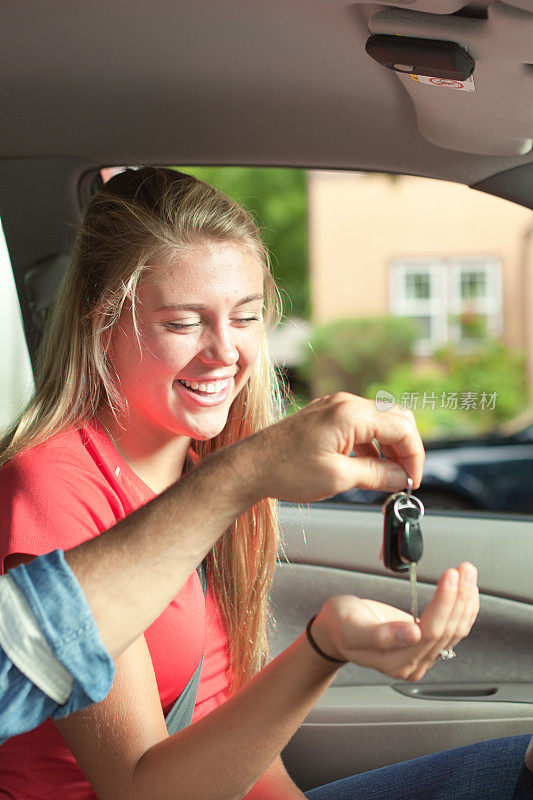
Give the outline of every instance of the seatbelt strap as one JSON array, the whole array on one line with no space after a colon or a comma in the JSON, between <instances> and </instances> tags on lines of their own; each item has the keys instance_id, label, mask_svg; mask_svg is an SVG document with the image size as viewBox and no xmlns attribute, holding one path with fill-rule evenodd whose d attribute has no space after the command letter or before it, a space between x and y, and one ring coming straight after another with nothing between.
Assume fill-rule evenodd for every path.
<instances>
[{"instance_id":1,"label":"seatbelt strap","mask_svg":"<svg viewBox=\"0 0 533 800\"><path fill-rule=\"evenodd\" d=\"M194 673L167 715L165 720L169 735L185 728L190 725L195 705L200 676L203 660L203 652L200 661ZM207 576L204 562L202 562L197 569L205 599L207 591Z\"/></svg>"}]
</instances>

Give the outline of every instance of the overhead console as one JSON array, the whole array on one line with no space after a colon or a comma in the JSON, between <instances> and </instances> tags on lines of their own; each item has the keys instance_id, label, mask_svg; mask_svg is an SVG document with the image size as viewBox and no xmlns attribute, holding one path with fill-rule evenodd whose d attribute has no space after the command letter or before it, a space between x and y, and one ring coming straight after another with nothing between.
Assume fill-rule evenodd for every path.
<instances>
[{"instance_id":1,"label":"overhead console","mask_svg":"<svg viewBox=\"0 0 533 800\"><path fill-rule=\"evenodd\" d=\"M374 14L369 21L370 36L366 46L367 54L384 67L393 70L413 100L419 132L431 143L449 149L487 155L524 155L533 148L533 3L529 0L510 0L483 5L446 0L437 3L426 0L409 2L409 9L390 6L406 6L406 2L387 2L387 8Z\"/></svg>"}]
</instances>

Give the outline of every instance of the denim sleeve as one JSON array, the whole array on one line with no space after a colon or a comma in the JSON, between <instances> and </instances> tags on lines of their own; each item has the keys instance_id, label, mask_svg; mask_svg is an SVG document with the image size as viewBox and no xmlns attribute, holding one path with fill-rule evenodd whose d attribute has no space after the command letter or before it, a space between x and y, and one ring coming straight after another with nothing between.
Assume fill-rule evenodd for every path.
<instances>
[{"instance_id":1,"label":"denim sleeve","mask_svg":"<svg viewBox=\"0 0 533 800\"><path fill-rule=\"evenodd\" d=\"M13 663L0 646L0 745L9 738L33 729L55 713L60 708L56 702L48 696L25 676Z\"/></svg>"},{"instance_id":2,"label":"denim sleeve","mask_svg":"<svg viewBox=\"0 0 533 800\"><path fill-rule=\"evenodd\" d=\"M81 587L67 563L62 550L57 550L37 558L28 564L18 566L9 573L16 585L24 595L54 655L73 677L72 693L64 705L54 704L51 710L46 703L46 715L55 718L62 718L75 711L102 700L110 690L114 675L114 664L103 644L86 599Z\"/></svg>"}]
</instances>

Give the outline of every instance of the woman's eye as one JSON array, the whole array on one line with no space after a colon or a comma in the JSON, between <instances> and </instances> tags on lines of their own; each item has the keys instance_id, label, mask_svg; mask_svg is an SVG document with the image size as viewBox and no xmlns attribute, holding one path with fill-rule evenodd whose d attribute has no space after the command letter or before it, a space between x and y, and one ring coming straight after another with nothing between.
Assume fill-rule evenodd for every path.
<instances>
[{"instance_id":1,"label":"woman's eye","mask_svg":"<svg viewBox=\"0 0 533 800\"><path fill-rule=\"evenodd\" d=\"M180 332L186 332L198 328L202 325L202 321L195 321L193 322L166 322L165 326L173 331ZM235 318L232 321L234 325L242 327L259 320L259 316L254 314Z\"/></svg>"},{"instance_id":2,"label":"woman's eye","mask_svg":"<svg viewBox=\"0 0 533 800\"><path fill-rule=\"evenodd\" d=\"M183 330L192 329L197 327L201 324L198 322L183 323L173 322L169 322L165 325L172 330L185 331Z\"/></svg>"},{"instance_id":3,"label":"woman's eye","mask_svg":"<svg viewBox=\"0 0 533 800\"><path fill-rule=\"evenodd\" d=\"M259 317L256 315L250 315L248 316L235 318L234 322L239 325L244 325L251 322L258 321Z\"/></svg>"}]
</instances>

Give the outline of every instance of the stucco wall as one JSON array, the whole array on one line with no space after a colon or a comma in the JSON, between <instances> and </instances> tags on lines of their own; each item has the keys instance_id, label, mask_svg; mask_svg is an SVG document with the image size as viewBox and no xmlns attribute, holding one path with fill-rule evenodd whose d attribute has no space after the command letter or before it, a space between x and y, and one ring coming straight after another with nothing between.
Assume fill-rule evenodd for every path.
<instances>
[{"instance_id":1,"label":"stucco wall","mask_svg":"<svg viewBox=\"0 0 533 800\"><path fill-rule=\"evenodd\" d=\"M389 312L389 264L392 259L411 257L497 256L502 263L503 327L502 339L511 346L518 347L533 339L526 323L525 309L529 296L533 300L532 278L528 287L524 274L524 236L532 221L531 212L500 199L451 183L412 177L393 177L384 175L325 172L309 172L308 177L311 284L314 322L321 323L343 317L375 315ZM532 246L529 250L529 275L533 272Z\"/></svg>"}]
</instances>

